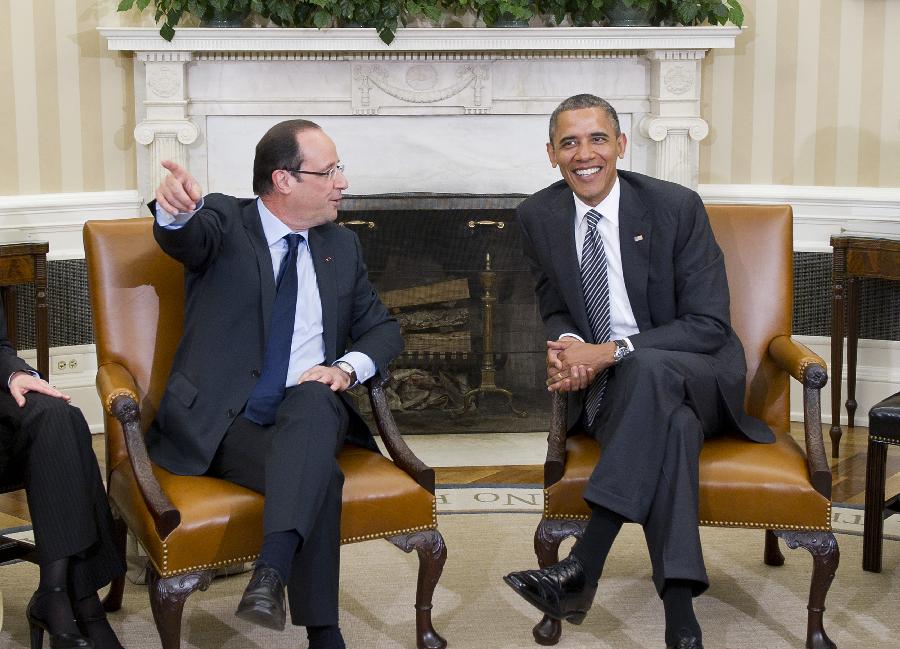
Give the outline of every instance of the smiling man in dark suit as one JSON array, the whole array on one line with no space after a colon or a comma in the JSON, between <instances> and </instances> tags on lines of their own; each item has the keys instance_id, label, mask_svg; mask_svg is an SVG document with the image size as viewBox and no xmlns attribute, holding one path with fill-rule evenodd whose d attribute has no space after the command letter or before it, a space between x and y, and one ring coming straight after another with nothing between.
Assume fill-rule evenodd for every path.
<instances>
[{"instance_id":1,"label":"smiling man in dark suit","mask_svg":"<svg viewBox=\"0 0 900 649\"><path fill-rule=\"evenodd\" d=\"M569 557L548 568L511 573L504 579L518 593L549 616L579 624L592 603L607 554L623 522L637 522L643 526L653 569L653 579L666 611L666 646L688 649L702 648L701 630L691 600L708 587L698 531L698 461L704 438L717 434L724 425L734 424L749 438L763 443L775 440L770 429L742 412L746 368L742 345L730 326L729 299L723 256L714 239L703 204L695 192L675 184L615 169L628 144L612 105L596 96L583 94L564 100L551 116L547 150L552 167L559 168L563 179L522 202L518 211L525 253L535 278L540 311L547 333L548 390L568 393L569 435L584 431L598 440L603 451L583 494L593 513Z\"/></svg>"},{"instance_id":2,"label":"smiling man in dark suit","mask_svg":"<svg viewBox=\"0 0 900 649\"><path fill-rule=\"evenodd\" d=\"M306 626L312 649L340 649L345 646L338 627L339 530L343 478L335 458L345 439L375 449L373 437L343 392L386 368L403 347L398 325L380 302L369 281L357 236L334 223L347 181L333 141L315 124L305 120L292 120L272 126L256 147L253 186L257 199L239 199L214 193L202 199L198 183L186 170L173 163L163 163L170 172L157 190L155 235L162 249L186 267L184 331L157 417L147 436L152 460L176 474L217 476L265 494L263 548L236 614L269 628L282 629L285 623L284 584L288 585L292 623Z\"/></svg>"}]
</instances>

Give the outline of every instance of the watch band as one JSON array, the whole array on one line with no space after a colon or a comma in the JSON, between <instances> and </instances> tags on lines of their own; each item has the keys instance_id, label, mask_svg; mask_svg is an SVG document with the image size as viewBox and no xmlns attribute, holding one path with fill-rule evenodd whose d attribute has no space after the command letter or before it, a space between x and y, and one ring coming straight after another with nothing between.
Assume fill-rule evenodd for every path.
<instances>
[{"instance_id":1,"label":"watch band","mask_svg":"<svg viewBox=\"0 0 900 649\"><path fill-rule=\"evenodd\" d=\"M613 357L616 365L617 364L622 361L632 351L624 340L615 340L613 341L616 346L616 348L613 353Z\"/></svg>"},{"instance_id":2,"label":"watch band","mask_svg":"<svg viewBox=\"0 0 900 649\"><path fill-rule=\"evenodd\" d=\"M349 375L351 382L347 389L354 387L359 383L356 372L352 365L348 361L338 360L331 365L340 369Z\"/></svg>"}]
</instances>

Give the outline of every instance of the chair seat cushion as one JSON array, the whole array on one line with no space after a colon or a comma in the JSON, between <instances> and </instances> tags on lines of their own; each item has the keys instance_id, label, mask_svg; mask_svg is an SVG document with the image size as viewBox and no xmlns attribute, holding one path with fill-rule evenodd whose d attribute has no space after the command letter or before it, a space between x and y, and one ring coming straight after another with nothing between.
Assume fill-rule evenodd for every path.
<instances>
[{"instance_id":1,"label":"chair seat cushion","mask_svg":"<svg viewBox=\"0 0 900 649\"><path fill-rule=\"evenodd\" d=\"M178 476L154 465L154 472L164 491L181 514L181 523L166 539L160 538L140 494L129 462L122 462L111 473L109 483L110 497L127 524L147 552L158 573L164 577L201 569L214 568L255 560L262 542L263 496L248 489L223 480L201 476ZM337 458L345 477L342 496L341 543L348 543L436 527L434 496L386 458L374 452L347 445Z\"/></svg>"},{"instance_id":2,"label":"chair seat cushion","mask_svg":"<svg viewBox=\"0 0 900 649\"><path fill-rule=\"evenodd\" d=\"M869 435L876 440L900 445L900 392L883 400L872 407L869 413Z\"/></svg>"},{"instance_id":3,"label":"chair seat cushion","mask_svg":"<svg viewBox=\"0 0 900 649\"><path fill-rule=\"evenodd\" d=\"M701 525L779 529L830 530L830 501L815 490L809 480L805 455L799 446L787 432L777 432L774 444L757 444L735 434L722 436L706 441L700 459L700 490L699 517ZM590 511L582 496L587 481L600 456L600 447L591 437L577 434L566 441L567 452L564 478L545 490L545 517L552 519L588 518Z\"/></svg>"}]
</instances>

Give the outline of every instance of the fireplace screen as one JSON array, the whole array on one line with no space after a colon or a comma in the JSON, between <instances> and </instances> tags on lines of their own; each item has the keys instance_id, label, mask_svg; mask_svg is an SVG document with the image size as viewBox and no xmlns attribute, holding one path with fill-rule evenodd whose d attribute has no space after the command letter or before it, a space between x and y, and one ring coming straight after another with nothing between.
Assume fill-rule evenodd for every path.
<instances>
[{"instance_id":1,"label":"fireplace screen","mask_svg":"<svg viewBox=\"0 0 900 649\"><path fill-rule=\"evenodd\" d=\"M522 196L393 195L346 198L338 219L342 226L354 229L361 241L369 274L384 303L400 323L406 349L392 364L388 394L392 411L403 433L547 431L551 398L545 388L545 339L536 304L531 276L521 252L514 210ZM367 413L368 404L363 391L355 394L361 412Z\"/></svg>"}]
</instances>

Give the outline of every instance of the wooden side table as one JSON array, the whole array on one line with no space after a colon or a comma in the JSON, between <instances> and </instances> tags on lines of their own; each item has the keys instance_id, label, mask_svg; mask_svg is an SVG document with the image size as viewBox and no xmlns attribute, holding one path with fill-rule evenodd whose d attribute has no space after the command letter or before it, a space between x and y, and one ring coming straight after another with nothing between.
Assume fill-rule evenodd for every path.
<instances>
[{"instance_id":1,"label":"wooden side table","mask_svg":"<svg viewBox=\"0 0 900 649\"><path fill-rule=\"evenodd\" d=\"M859 279L871 278L900 280L900 236L848 233L832 236L833 258L832 281L833 288L832 299L831 375L832 399L832 425L830 431L833 458L839 457L839 445L842 434L840 423L841 384L843 355L844 317L848 306L847 327L847 362L848 366L846 407L848 416L848 427L853 427L857 403L855 399L859 309Z\"/></svg>"},{"instance_id":2,"label":"wooden side table","mask_svg":"<svg viewBox=\"0 0 900 649\"><path fill-rule=\"evenodd\" d=\"M0 285L7 324L7 329L10 341L15 345L17 337L16 314L16 294L11 288L16 285L30 284L34 286L35 294L35 332L37 359L37 369L43 377L49 379L49 358L48 277L46 256L49 248L48 242L28 241L0 243Z\"/></svg>"}]
</instances>

